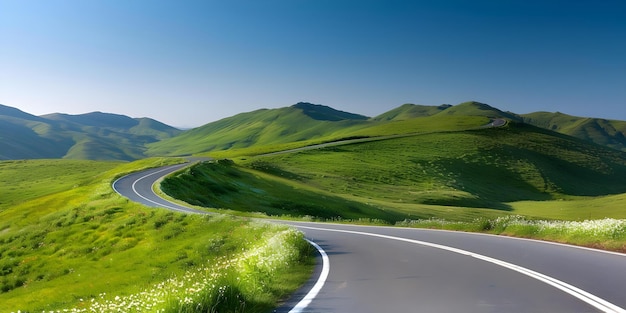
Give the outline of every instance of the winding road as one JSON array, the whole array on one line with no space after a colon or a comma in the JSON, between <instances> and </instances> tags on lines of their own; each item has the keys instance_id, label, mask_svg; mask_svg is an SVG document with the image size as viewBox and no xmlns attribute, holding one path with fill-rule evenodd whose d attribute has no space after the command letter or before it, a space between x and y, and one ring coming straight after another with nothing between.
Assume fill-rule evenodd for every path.
<instances>
[{"instance_id":1,"label":"winding road","mask_svg":"<svg viewBox=\"0 0 626 313\"><path fill-rule=\"evenodd\" d=\"M303 231L320 253L320 260L316 274L307 285L275 312L481 312L626 312L626 255L546 242L470 233L389 227L379 227L297 222L274 221L291 225ZM205 213L161 199L151 188L160 178L186 165L182 164L138 172L121 178L114 182L113 188L123 196L146 205L190 213Z\"/></svg>"}]
</instances>

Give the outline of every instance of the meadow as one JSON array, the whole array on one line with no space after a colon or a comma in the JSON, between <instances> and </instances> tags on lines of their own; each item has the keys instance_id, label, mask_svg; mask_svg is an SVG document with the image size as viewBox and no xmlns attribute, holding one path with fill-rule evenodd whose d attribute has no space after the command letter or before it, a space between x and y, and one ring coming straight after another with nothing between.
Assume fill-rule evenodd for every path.
<instances>
[{"instance_id":1,"label":"meadow","mask_svg":"<svg viewBox=\"0 0 626 313\"><path fill-rule=\"evenodd\" d=\"M269 173L274 171L310 186L364 202L369 200L406 214L428 218L429 208L422 205L442 205L448 207L482 208L496 211L511 212L522 207L514 204L523 201L565 200L625 193L626 185L622 178L626 176L626 162L621 152L584 143L570 138L548 135L540 129L521 124L497 129L486 129L458 132L425 133L412 136L304 151L294 153L238 159L238 163L245 167ZM613 212L612 217L624 217L622 210ZM415 204L412 212L406 205ZM571 216L570 218L586 218L586 216Z\"/></svg>"},{"instance_id":2,"label":"meadow","mask_svg":"<svg viewBox=\"0 0 626 313\"><path fill-rule=\"evenodd\" d=\"M19 203L50 194L73 188L75 184L81 184L97 174L108 171L120 165L122 162L107 161L68 160L54 159L31 161L27 160L5 161L0 162L0 188L2 191L2 196L0 200L0 211Z\"/></svg>"},{"instance_id":3,"label":"meadow","mask_svg":"<svg viewBox=\"0 0 626 313\"><path fill-rule=\"evenodd\" d=\"M543 240L577 245L626 253L626 219L607 218L592 220L575 221L553 220L537 220L519 215L501 216L494 219L478 218L470 222L463 222L440 219L407 220L397 223L396 226L447 230L477 232L500 235Z\"/></svg>"},{"instance_id":4,"label":"meadow","mask_svg":"<svg viewBox=\"0 0 626 313\"><path fill-rule=\"evenodd\" d=\"M434 125L419 125L423 130L397 137L371 137L359 142L280 154L235 157L227 168L217 163L197 165L195 176L188 172L164 181L163 186L172 183L180 193L169 193L176 198L201 206L259 213L281 218L296 218L321 221L369 223L485 232L552 240L622 251L625 239L619 230L607 236L581 231L570 231L576 227L584 229L595 220L626 219L626 160L624 153L525 124L509 123L506 127L462 129L472 124L460 124L459 129L448 131L425 131ZM522 216L529 222L509 227L491 226L516 216ZM272 199L294 199L293 205L280 207ZM553 222L558 226L561 220L571 222L567 232L561 227L546 227ZM395 122L382 125L392 134ZM410 121L399 121L397 125L405 125ZM411 121L433 121L429 118ZM534 224L543 225L540 232ZM560 229L550 233L545 229Z\"/></svg>"},{"instance_id":5,"label":"meadow","mask_svg":"<svg viewBox=\"0 0 626 313\"><path fill-rule=\"evenodd\" d=\"M87 311L170 312L194 312L200 306L207 312L218 311L237 312L265 312L307 280L312 269L312 251L300 233L286 227L224 215L190 215L145 207L121 197L111 189L112 181L123 174L142 169L176 163L182 160L153 158L129 163L33 160L16 162L0 162L1 167L21 179L22 194L14 193L0 214L0 312ZM44 181L62 181L63 185L29 192L28 178ZM33 169L37 169L37 175L28 175Z\"/></svg>"}]
</instances>

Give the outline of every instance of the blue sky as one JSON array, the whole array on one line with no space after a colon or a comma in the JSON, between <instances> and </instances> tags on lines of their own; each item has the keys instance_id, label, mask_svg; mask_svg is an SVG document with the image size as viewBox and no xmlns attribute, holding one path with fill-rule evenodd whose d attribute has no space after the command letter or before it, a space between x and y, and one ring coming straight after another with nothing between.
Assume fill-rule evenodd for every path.
<instances>
[{"instance_id":1,"label":"blue sky","mask_svg":"<svg viewBox=\"0 0 626 313\"><path fill-rule=\"evenodd\" d=\"M175 126L186 127L197 126L239 113L264 108L284 107L302 101L327 105L345 111L374 116L406 103L435 105L477 100L511 112L558 111L574 115L626 120L626 2L621 0L542 0L350 1L339 0L195 1L119 0L0 0L0 103L37 115L55 112L77 114L98 111L153 118Z\"/></svg>"}]
</instances>

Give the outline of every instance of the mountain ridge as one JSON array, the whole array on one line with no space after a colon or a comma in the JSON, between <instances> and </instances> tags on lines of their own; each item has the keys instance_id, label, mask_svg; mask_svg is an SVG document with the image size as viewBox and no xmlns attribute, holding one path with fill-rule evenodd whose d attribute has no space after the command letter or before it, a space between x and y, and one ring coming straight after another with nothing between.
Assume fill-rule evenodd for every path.
<instances>
[{"instance_id":1,"label":"mountain ridge","mask_svg":"<svg viewBox=\"0 0 626 313\"><path fill-rule=\"evenodd\" d=\"M455 124L455 129L470 128L484 117L483 123L500 118L532 125L626 152L626 121L577 117L561 113L539 112L519 115L511 112L505 112L487 104L472 101L456 104L428 105L405 104L374 117L337 110L331 107L307 102L299 102L291 106L274 109L260 109L242 113L184 131L149 118L132 118L120 114L96 112L74 115L59 113L36 116L8 106L0 105L0 159L57 158L131 160L152 156L169 155L185 155L280 144L330 141L353 137L374 136L383 129L386 135L427 130L430 125L439 125L438 131Z\"/></svg>"},{"instance_id":2,"label":"mountain ridge","mask_svg":"<svg viewBox=\"0 0 626 313\"><path fill-rule=\"evenodd\" d=\"M0 160L58 158L104 160L123 160L127 161L144 158L145 144L168 138L178 134L183 131L149 118L131 118L127 116L117 114L97 112L75 115L59 113L36 116L8 106L0 105Z\"/></svg>"},{"instance_id":3,"label":"mountain ridge","mask_svg":"<svg viewBox=\"0 0 626 313\"><path fill-rule=\"evenodd\" d=\"M318 104L314 104L306 102L298 102L290 107L301 109L305 115L317 120L326 121L354 120L364 120L368 119L368 117L361 115L338 110L330 107Z\"/></svg>"}]
</instances>

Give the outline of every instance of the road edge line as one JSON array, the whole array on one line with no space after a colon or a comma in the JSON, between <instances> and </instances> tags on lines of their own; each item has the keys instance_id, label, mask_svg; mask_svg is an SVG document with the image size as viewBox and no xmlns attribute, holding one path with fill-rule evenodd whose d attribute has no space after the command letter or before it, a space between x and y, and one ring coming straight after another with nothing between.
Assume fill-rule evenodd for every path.
<instances>
[{"instance_id":1,"label":"road edge line","mask_svg":"<svg viewBox=\"0 0 626 313\"><path fill-rule=\"evenodd\" d=\"M330 263L329 258L326 252L319 245L312 241L308 239L306 239L311 245L315 247L320 254L322 258L322 269L319 277L316 283L300 302L297 303L288 313L301 313L312 301L317 295L320 291L324 285L328 277L330 269Z\"/></svg>"},{"instance_id":2,"label":"road edge line","mask_svg":"<svg viewBox=\"0 0 626 313\"><path fill-rule=\"evenodd\" d=\"M434 248L468 256L512 270L552 286L604 312L611 313L626 313L626 310L601 298L572 285L552 277L529 269L518 265L476 253L461 249L433 243L412 239L392 236L379 234L356 231L303 226L296 226L302 228L323 231L327 231L345 233L375 237L411 243Z\"/></svg>"}]
</instances>

